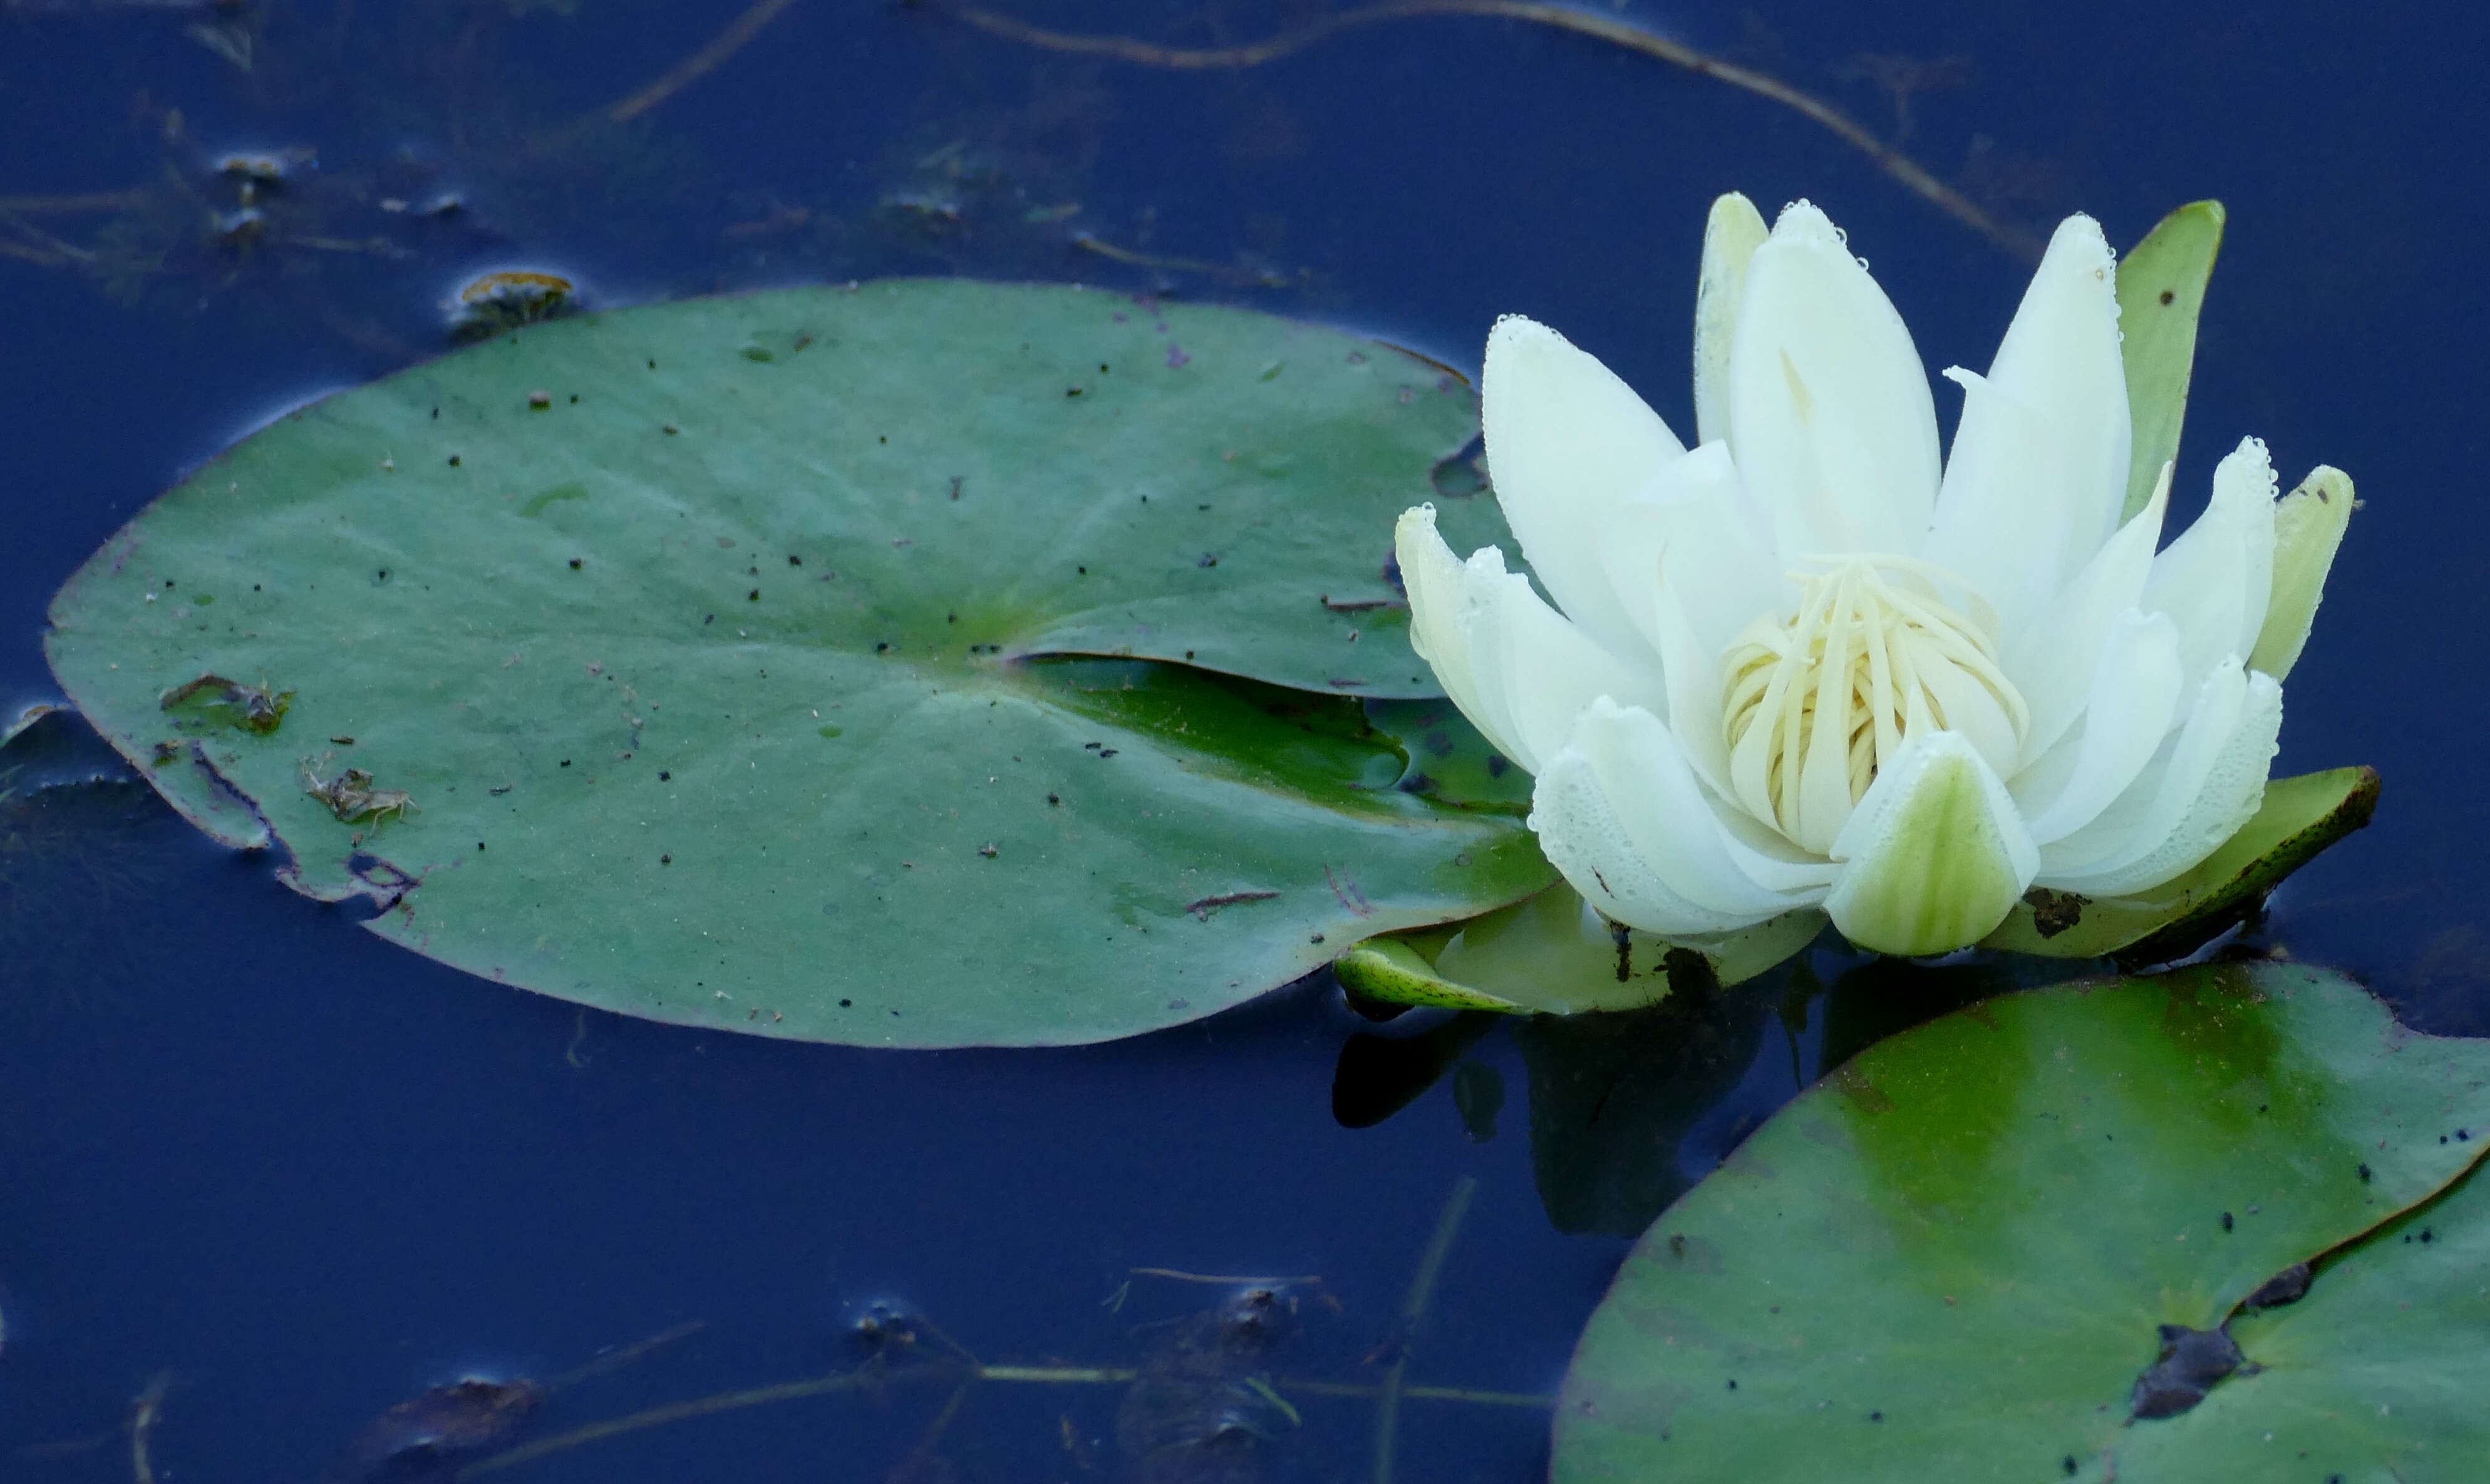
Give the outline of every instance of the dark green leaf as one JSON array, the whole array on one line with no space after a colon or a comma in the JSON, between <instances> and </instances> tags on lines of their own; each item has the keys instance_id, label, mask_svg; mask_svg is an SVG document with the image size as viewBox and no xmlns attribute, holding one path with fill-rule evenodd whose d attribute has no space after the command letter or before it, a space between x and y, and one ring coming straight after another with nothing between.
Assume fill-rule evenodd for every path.
<instances>
[{"instance_id":1,"label":"dark green leaf","mask_svg":"<svg viewBox=\"0 0 2490 1484\"><path fill-rule=\"evenodd\" d=\"M1120 1036L1213 1013L1320 965L1355 937L1466 916L1517 899L1553 877L1509 810L1441 802L1360 700L1433 694L1386 568L1393 520L1476 428L1469 389L1390 346L1267 316L1069 289L937 281L785 291L591 315L527 329L285 416L147 509L65 587L52 607L54 672L92 720L191 820L233 845L282 844L301 890L390 902L372 929L472 973L629 1014L773 1034L876 1044L1058 1043ZM251 691L293 698L263 729L163 711L164 696L214 675L177 706ZM1438 501L1467 541L1502 529L1490 498Z\"/></svg>"},{"instance_id":2,"label":"dark green leaf","mask_svg":"<svg viewBox=\"0 0 2490 1484\"><path fill-rule=\"evenodd\" d=\"M2490 1044L2410 1033L2358 985L2323 971L2273 965L2202 967L2157 978L2071 985L1991 1000L1876 1045L1786 1108L1649 1229L1588 1326L1559 1404L1554 1480L1665 1479L1759 1483L2325 1478L2315 1442L2358 1463L2345 1477L2383 1480L2388 1460L2429 1462L2405 1479L2468 1479L2490 1442L2470 1377L2484 1353L2477 1294L2450 1316L2471 1348L2464 1372L2441 1374L2457 1342L2438 1324L2375 1318L2381 1287L2339 1300L2335 1312L2368 1307L2364 1330L2281 1315L2233 1329L2250 1360L2324 1377L2260 1390L2264 1375L2217 1382L2196 1414L2129 1422L2135 1384L2159 1353L2162 1325L2212 1332L2274 1276L2355 1239L2450 1185L2490 1144ZM2317 1275L2317 1294L2381 1245L2406 1246L2393 1227ZM2481 1285L2475 1266L2420 1286L2416 1299ZM2201 1427L2230 1445L2180 1455L2173 1440ZM2311 1397L2366 1398L2384 1401L2317 1414Z\"/></svg>"}]
</instances>

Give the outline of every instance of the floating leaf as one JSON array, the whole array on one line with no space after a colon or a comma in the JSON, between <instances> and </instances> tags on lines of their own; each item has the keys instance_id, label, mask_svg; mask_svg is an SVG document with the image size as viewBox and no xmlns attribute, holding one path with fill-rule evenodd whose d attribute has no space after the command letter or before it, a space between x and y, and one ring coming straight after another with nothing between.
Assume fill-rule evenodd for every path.
<instances>
[{"instance_id":1,"label":"floating leaf","mask_svg":"<svg viewBox=\"0 0 2490 1484\"><path fill-rule=\"evenodd\" d=\"M1925 1481L2389 1477L2388 1463L2426 1464L2405 1479L2468 1479L2490 1440L2476 1399L2483 1345L2474 1229L2410 1297L2473 1294L2444 1321L2383 1306L2370 1265L2402 1260L2409 1225L2380 1227L2463 1177L2490 1142L2490 1043L2416 1035L2350 980L2302 967L2230 965L2120 982L2090 982L1990 1000L1873 1046L1781 1112L1647 1231L1585 1330L1559 1405L1552 1477L1560 1484L1596 1480ZM2215 1381L2198 1410L2130 1421L2139 1382L2168 1344L2198 1350L2276 1276L2357 1240L2316 1274L2310 1304L2339 1279L2354 1293L2230 1327L2247 1361L2274 1369Z\"/></svg>"},{"instance_id":2,"label":"floating leaf","mask_svg":"<svg viewBox=\"0 0 2490 1484\"><path fill-rule=\"evenodd\" d=\"M2130 898L2098 899L2036 888L1983 943L1983 946L2061 958L2115 957L2136 965L2179 958L2254 913L2281 881L2328 846L2369 823L2378 797L2380 777L2371 768L2346 768L2270 781L2259 812L2220 848L2192 870Z\"/></svg>"},{"instance_id":3,"label":"floating leaf","mask_svg":"<svg viewBox=\"0 0 2490 1484\"><path fill-rule=\"evenodd\" d=\"M372 930L469 972L623 1013L781 1035L875 1044L1061 1043L1120 1036L1213 1013L1320 965L1355 938L1492 909L1553 879L1512 811L1420 779L1431 729L1361 704L1434 694L1386 567L1393 520L1477 427L1469 389L1390 346L1267 316L1069 289L933 281L785 291L589 315L532 327L290 414L201 470L121 531L57 596L48 651L63 686L188 817L233 845L282 844L300 890L388 903ZM159 698L209 675L294 698L275 728L177 727ZM1443 503L1444 518L1480 541L1502 527L1490 497Z\"/></svg>"},{"instance_id":4,"label":"floating leaf","mask_svg":"<svg viewBox=\"0 0 2490 1484\"><path fill-rule=\"evenodd\" d=\"M2171 212L2118 264L2117 284L2123 355L2132 421L2132 456L2124 516L2131 516L2148 503L2163 466L2177 457L2189 388L2198 324L2206 289L2223 235L2227 213L2218 201L2197 201Z\"/></svg>"}]
</instances>

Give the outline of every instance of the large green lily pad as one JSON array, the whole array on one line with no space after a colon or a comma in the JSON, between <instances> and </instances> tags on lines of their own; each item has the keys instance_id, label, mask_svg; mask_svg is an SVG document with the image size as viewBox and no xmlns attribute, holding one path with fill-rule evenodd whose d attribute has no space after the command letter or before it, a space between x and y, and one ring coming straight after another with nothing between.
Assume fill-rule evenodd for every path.
<instances>
[{"instance_id":1,"label":"large green lily pad","mask_svg":"<svg viewBox=\"0 0 2490 1484\"><path fill-rule=\"evenodd\" d=\"M1360 711L1369 699L1433 695L1386 568L1393 519L1475 432L1469 388L1391 346L1268 316L1064 288L930 281L784 291L619 311L528 329L292 413L202 469L122 530L57 596L48 649L57 678L95 723L193 822L234 845L282 844L301 890L388 902L372 929L458 968L623 1013L781 1035L874 1044L1064 1043L1125 1035L1212 1013L1318 966L1357 937L1493 909L1553 879L1510 809L1459 804ZM1446 517L1482 541L1502 524L1487 495L1441 501Z\"/></svg>"},{"instance_id":2,"label":"large green lily pad","mask_svg":"<svg viewBox=\"0 0 2490 1484\"><path fill-rule=\"evenodd\" d=\"M1991 1000L1875 1045L1785 1109L1650 1228L1588 1325L1564 1386L1556 1429L1554 1480L1897 1481L2225 1481L2475 1478L2490 1439L2477 1399L2490 1360L2490 1332L2480 1327L2474 1227L2444 1255L2389 1227L2319 1270L2304 1315L2279 1310L2232 1329L2249 1360L2274 1369L2217 1382L2197 1411L2130 1421L2130 1396L2159 1350L2159 1325L2215 1330L2276 1274L2359 1239L2463 1177L2490 1143L2490 1044L2410 1033L2356 983L2319 970L2206 966L2152 979L2086 983ZM2369 1270L2413 1255L2415 1310L2377 1311L2394 1282ZM2420 1300L2475 1295L2442 1318L2418 1318ZM2389 1474L2389 1461L2421 1459L2438 1470Z\"/></svg>"}]
</instances>

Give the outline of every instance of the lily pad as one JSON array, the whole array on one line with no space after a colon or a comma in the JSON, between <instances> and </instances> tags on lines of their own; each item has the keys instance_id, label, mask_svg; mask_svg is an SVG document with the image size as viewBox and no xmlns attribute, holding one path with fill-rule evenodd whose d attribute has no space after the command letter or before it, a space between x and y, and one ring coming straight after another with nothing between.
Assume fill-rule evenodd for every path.
<instances>
[{"instance_id":1,"label":"lily pad","mask_svg":"<svg viewBox=\"0 0 2490 1484\"><path fill-rule=\"evenodd\" d=\"M2257 911L2277 884L2325 848L2370 822L2379 793L2379 775L2369 768L2346 768L2270 781L2259 813L2196 868L2129 898L2098 899L2036 888L1984 942L1983 946L2060 958L2114 957L2132 966L2162 962L2184 955Z\"/></svg>"},{"instance_id":2,"label":"lily pad","mask_svg":"<svg viewBox=\"0 0 2490 1484\"><path fill-rule=\"evenodd\" d=\"M1783 1110L1647 1231L1586 1328L1560 1398L1552 1476L1560 1484L1604 1480L1873 1481L2189 1479L2385 1478L2388 1459L2436 1461L2406 1479L2471 1477L2490 1440L2476 1399L2490 1335L2471 1326L2458 1372L2445 1326L2356 1290L2367 1264L2403 1258L2402 1229L2385 1225L2465 1176L2490 1140L2490 1043L2416 1035L2349 979L2291 965L2222 965L2140 980L2098 981L1993 999L1874 1046ZM2215 1334L2278 1274L2360 1241L2316 1275L2312 1300L2339 1281L2352 1295L2231 1327L2246 1361L2276 1369L2215 1382L2194 1412L2134 1418L2139 1382L2171 1335ZM2479 1287L2477 1265L2411 1295ZM2475 1325L2478 1295L2443 1324ZM2345 1311L2368 1299L2365 1330ZM2194 1431L2222 1445L2189 1451Z\"/></svg>"},{"instance_id":3,"label":"lily pad","mask_svg":"<svg viewBox=\"0 0 2490 1484\"><path fill-rule=\"evenodd\" d=\"M117 534L56 597L47 650L61 684L101 731L192 821L231 845L281 844L300 890L384 902L372 930L469 972L622 1013L770 1034L872 1044L1066 1043L1127 1035L1219 1011L1318 966L1357 937L1491 910L1553 879L1511 810L1449 800L1366 700L1433 696L1386 565L1393 520L1477 427L1469 388L1389 345L1259 314L1057 288L931 281L784 291L594 314L526 329L289 414L199 471ZM1485 495L1440 505L1479 541L1502 525Z\"/></svg>"},{"instance_id":4,"label":"lily pad","mask_svg":"<svg viewBox=\"0 0 2490 1484\"><path fill-rule=\"evenodd\" d=\"M2128 1478L2216 1479L2226 1460L2243 1477L2298 1472L2309 1478L2380 1479L2405 1484L2471 1484L2490 1457L2490 1428L2479 1404L2490 1380L2490 1178L2478 1164L2452 1189L2317 1265L2303 1299L2241 1316L2228 1327L2257 1370L2214 1388L2199 1407L2152 1428L2137 1428L2120 1456Z\"/></svg>"},{"instance_id":5,"label":"lily pad","mask_svg":"<svg viewBox=\"0 0 2490 1484\"><path fill-rule=\"evenodd\" d=\"M2125 515L2131 516L2148 503L2164 464L2176 458L2186 411L2202 304L2225 227L2226 212L2218 201L2192 202L2170 213L2118 265L2117 283L2123 356L2132 419L2132 454Z\"/></svg>"},{"instance_id":6,"label":"lily pad","mask_svg":"<svg viewBox=\"0 0 2490 1484\"><path fill-rule=\"evenodd\" d=\"M1658 1003L1669 993L1673 975L1699 973L1711 983L1733 986L1775 967L1805 947L1826 925L1820 912L1797 911L1742 931L1678 941L1609 923L1570 887L1560 881L1530 898L1465 922L1370 941L1344 955L1334 968L1346 988L1366 998L1388 1003L1559 1014L1634 1008Z\"/></svg>"}]
</instances>

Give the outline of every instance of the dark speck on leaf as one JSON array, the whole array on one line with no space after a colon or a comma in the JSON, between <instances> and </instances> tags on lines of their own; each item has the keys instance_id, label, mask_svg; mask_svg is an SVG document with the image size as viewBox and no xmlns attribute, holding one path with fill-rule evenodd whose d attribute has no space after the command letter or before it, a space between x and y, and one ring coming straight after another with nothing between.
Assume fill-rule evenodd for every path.
<instances>
[{"instance_id":1,"label":"dark speck on leaf","mask_svg":"<svg viewBox=\"0 0 2490 1484\"><path fill-rule=\"evenodd\" d=\"M840 999L839 1004L840 1007L845 1008L854 1006L852 999Z\"/></svg>"},{"instance_id":2,"label":"dark speck on leaf","mask_svg":"<svg viewBox=\"0 0 2490 1484\"><path fill-rule=\"evenodd\" d=\"M1086 575L1086 566L1081 566L1076 567L1076 571L1082 575Z\"/></svg>"},{"instance_id":3,"label":"dark speck on leaf","mask_svg":"<svg viewBox=\"0 0 2490 1484\"><path fill-rule=\"evenodd\" d=\"M660 781L671 781L671 772L668 771L661 771L659 774Z\"/></svg>"},{"instance_id":4,"label":"dark speck on leaf","mask_svg":"<svg viewBox=\"0 0 2490 1484\"><path fill-rule=\"evenodd\" d=\"M1879 1411L1869 1412L1868 1420L1875 1423L1881 1423L1884 1419L1883 1413Z\"/></svg>"},{"instance_id":5,"label":"dark speck on leaf","mask_svg":"<svg viewBox=\"0 0 2490 1484\"><path fill-rule=\"evenodd\" d=\"M572 766L571 760L565 759L560 762L560 767L566 768Z\"/></svg>"},{"instance_id":6,"label":"dark speck on leaf","mask_svg":"<svg viewBox=\"0 0 2490 1484\"><path fill-rule=\"evenodd\" d=\"M448 464L452 467L459 467L462 462L461 455L453 453L448 457Z\"/></svg>"},{"instance_id":7,"label":"dark speck on leaf","mask_svg":"<svg viewBox=\"0 0 2490 1484\"><path fill-rule=\"evenodd\" d=\"M1729 1379L1727 1382L1727 1389L1733 1391L1737 1389L1737 1382L1733 1379Z\"/></svg>"},{"instance_id":8,"label":"dark speck on leaf","mask_svg":"<svg viewBox=\"0 0 2490 1484\"><path fill-rule=\"evenodd\" d=\"M802 565L799 557L792 554L787 559L789 567L799 567Z\"/></svg>"},{"instance_id":9,"label":"dark speck on leaf","mask_svg":"<svg viewBox=\"0 0 2490 1484\"><path fill-rule=\"evenodd\" d=\"M1195 656L1195 652L1191 650L1185 651L1185 659L1192 660Z\"/></svg>"},{"instance_id":10,"label":"dark speck on leaf","mask_svg":"<svg viewBox=\"0 0 2490 1484\"><path fill-rule=\"evenodd\" d=\"M1436 785L1433 779L1422 771L1414 771L1395 785L1400 791L1412 794L1424 794L1433 789Z\"/></svg>"},{"instance_id":11,"label":"dark speck on leaf","mask_svg":"<svg viewBox=\"0 0 2490 1484\"><path fill-rule=\"evenodd\" d=\"M1197 561L1197 566L1202 567L1215 567L1218 564L1218 558L1216 554L1210 553L1205 553Z\"/></svg>"},{"instance_id":12,"label":"dark speck on leaf","mask_svg":"<svg viewBox=\"0 0 2490 1484\"><path fill-rule=\"evenodd\" d=\"M661 864L671 864L671 856L668 852L667 854L661 854Z\"/></svg>"},{"instance_id":13,"label":"dark speck on leaf","mask_svg":"<svg viewBox=\"0 0 2490 1484\"><path fill-rule=\"evenodd\" d=\"M1060 802L1059 795L1050 792L1047 796L1047 801L1050 806L1059 806Z\"/></svg>"},{"instance_id":14,"label":"dark speck on leaf","mask_svg":"<svg viewBox=\"0 0 2490 1484\"><path fill-rule=\"evenodd\" d=\"M2244 1307L2250 1311L2281 1306L2297 1301L2307 1294L2311 1283L2311 1269L2307 1262L2300 1262L2283 1270L2258 1288L2244 1300Z\"/></svg>"},{"instance_id":15,"label":"dark speck on leaf","mask_svg":"<svg viewBox=\"0 0 2490 1484\"><path fill-rule=\"evenodd\" d=\"M572 569L576 570L582 568L583 563L582 559L577 558L573 558L568 560L568 567Z\"/></svg>"},{"instance_id":16,"label":"dark speck on leaf","mask_svg":"<svg viewBox=\"0 0 2490 1484\"><path fill-rule=\"evenodd\" d=\"M2069 1454L2062 1459L2062 1471L2067 1475L2070 1476L2077 1472L2079 1467L2074 1455Z\"/></svg>"},{"instance_id":17,"label":"dark speck on leaf","mask_svg":"<svg viewBox=\"0 0 2490 1484\"><path fill-rule=\"evenodd\" d=\"M1117 749L1112 748L1101 748L1098 754L1101 759L1110 758L1117 754Z\"/></svg>"},{"instance_id":18,"label":"dark speck on leaf","mask_svg":"<svg viewBox=\"0 0 2490 1484\"><path fill-rule=\"evenodd\" d=\"M1325 935L1320 933L1316 933L1311 936L1310 943L1318 945L1325 942Z\"/></svg>"},{"instance_id":19,"label":"dark speck on leaf","mask_svg":"<svg viewBox=\"0 0 2490 1484\"><path fill-rule=\"evenodd\" d=\"M2358 1177L2362 1183L2369 1183L2372 1178L2372 1171L2364 1162L2358 1165Z\"/></svg>"},{"instance_id":20,"label":"dark speck on leaf","mask_svg":"<svg viewBox=\"0 0 2490 1484\"><path fill-rule=\"evenodd\" d=\"M2164 306L2172 305L2175 301L2175 291L2166 289L2158 295L2158 302Z\"/></svg>"},{"instance_id":21,"label":"dark speck on leaf","mask_svg":"<svg viewBox=\"0 0 2490 1484\"><path fill-rule=\"evenodd\" d=\"M879 654L886 652L890 647L887 641L878 642L875 646L875 652Z\"/></svg>"},{"instance_id":22,"label":"dark speck on leaf","mask_svg":"<svg viewBox=\"0 0 2490 1484\"><path fill-rule=\"evenodd\" d=\"M759 601L761 595L760 590L756 588L752 590L748 593L748 600L755 601Z\"/></svg>"},{"instance_id":23,"label":"dark speck on leaf","mask_svg":"<svg viewBox=\"0 0 2490 1484\"><path fill-rule=\"evenodd\" d=\"M1492 754L1488 758L1487 767L1491 777L1501 777L1511 767L1511 762L1500 754Z\"/></svg>"},{"instance_id":24,"label":"dark speck on leaf","mask_svg":"<svg viewBox=\"0 0 2490 1484\"><path fill-rule=\"evenodd\" d=\"M2221 1228L2226 1234L2234 1231L2234 1218L2231 1212L2225 1211L2220 1214L2220 1222Z\"/></svg>"}]
</instances>

